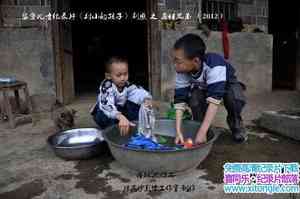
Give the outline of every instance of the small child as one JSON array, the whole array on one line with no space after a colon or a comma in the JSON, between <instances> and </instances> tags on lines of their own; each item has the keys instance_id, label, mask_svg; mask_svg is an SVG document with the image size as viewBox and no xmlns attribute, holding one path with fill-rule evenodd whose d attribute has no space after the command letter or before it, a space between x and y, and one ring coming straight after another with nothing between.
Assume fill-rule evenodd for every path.
<instances>
[{"instance_id":1,"label":"small child","mask_svg":"<svg viewBox=\"0 0 300 199\"><path fill-rule=\"evenodd\" d=\"M147 106L152 106L152 96L145 90L141 87L135 85L128 82L128 62L125 58L119 57L111 57L108 61L105 66L105 78L102 82L99 89L99 96L98 94L97 102L91 111L91 115L92 114L95 121L101 128L105 128L114 124L118 123L120 130L120 135L126 135L129 131L130 126L135 126L135 124L129 121L138 120L139 109L141 104L143 103Z\"/></svg>"}]
</instances>

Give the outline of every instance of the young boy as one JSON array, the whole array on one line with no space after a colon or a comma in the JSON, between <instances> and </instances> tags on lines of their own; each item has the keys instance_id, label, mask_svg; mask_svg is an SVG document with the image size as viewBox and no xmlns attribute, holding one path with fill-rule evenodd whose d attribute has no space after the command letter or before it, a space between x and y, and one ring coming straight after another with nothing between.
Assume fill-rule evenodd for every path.
<instances>
[{"instance_id":1,"label":"young boy","mask_svg":"<svg viewBox=\"0 0 300 199\"><path fill-rule=\"evenodd\" d=\"M99 89L99 93L95 107L92 109L91 113L95 121L101 128L105 128L114 124L118 123L120 130L121 135L126 135L129 131L130 126L134 126L136 125L130 121L138 120L138 115L140 106L143 102L148 106L152 106L151 95L147 91L142 88L128 82L128 62L125 58L119 57L113 57L108 60L105 67L106 72L105 75L105 79L101 84Z\"/></svg>"},{"instance_id":2,"label":"young boy","mask_svg":"<svg viewBox=\"0 0 300 199\"><path fill-rule=\"evenodd\" d=\"M175 141L176 143L180 143L184 142L183 136L181 130L181 123L183 111L190 107L192 111L195 120L201 121L201 125L197 133L195 142L198 144L203 143L207 141L207 132L216 114L218 107L222 100L224 101L224 105L228 113L227 118L227 122L231 130L234 141L239 142L243 142L247 140L247 135L243 126L241 115L242 110L246 102L243 92L244 92L245 86L237 80L234 69L224 58L217 54L213 53L205 53L206 47L204 42L198 35L192 34L187 34L176 41L173 49L176 74L175 98L174 102L176 111L176 131L177 133Z\"/></svg>"}]
</instances>

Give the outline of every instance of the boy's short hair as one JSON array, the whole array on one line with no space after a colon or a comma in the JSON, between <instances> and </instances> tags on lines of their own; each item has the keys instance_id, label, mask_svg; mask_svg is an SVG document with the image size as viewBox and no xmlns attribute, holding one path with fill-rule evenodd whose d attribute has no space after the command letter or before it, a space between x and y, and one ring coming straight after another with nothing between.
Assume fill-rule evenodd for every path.
<instances>
[{"instance_id":1,"label":"boy's short hair","mask_svg":"<svg viewBox=\"0 0 300 199\"><path fill-rule=\"evenodd\" d=\"M105 64L105 71L106 73L110 73L111 71L111 65L114 63L124 63L128 64L128 62L127 58L119 56L113 56L109 58Z\"/></svg>"},{"instance_id":2,"label":"boy's short hair","mask_svg":"<svg viewBox=\"0 0 300 199\"><path fill-rule=\"evenodd\" d=\"M191 59L197 57L201 59L202 59L204 55L206 50L206 46L204 42L201 38L201 37L195 34L193 34L189 33L191 34L187 34L180 38L175 42L174 47L175 50L180 49L182 49L183 50L186 57L186 58Z\"/></svg>"}]
</instances>

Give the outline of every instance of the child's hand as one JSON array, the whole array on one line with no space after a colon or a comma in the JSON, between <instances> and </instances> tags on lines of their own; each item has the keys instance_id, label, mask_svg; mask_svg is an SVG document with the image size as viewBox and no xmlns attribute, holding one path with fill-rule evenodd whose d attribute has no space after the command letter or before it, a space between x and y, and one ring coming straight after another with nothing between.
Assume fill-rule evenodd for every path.
<instances>
[{"instance_id":1,"label":"child's hand","mask_svg":"<svg viewBox=\"0 0 300 199\"><path fill-rule=\"evenodd\" d=\"M135 124L129 121L124 115L120 114L117 117L117 118L119 121L118 125L120 130L120 134L123 136L127 135L129 131L130 127L131 126L135 126Z\"/></svg>"},{"instance_id":2,"label":"child's hand","mask_svg":"<svg viewBox=\"0 0 300 199\"><path fill-rule=\"evenodd\" d=\"M184 144L184 140L183 136L181 132L178 132L176 133L175 144L180 145L180 144Z\"/></svg>"},{"instance_id":3,"label":"child's hand","mask_svg":"<svg viewBox=\"0 0 300 199\"><path fill-rule=\"evenodd\" d=\"M144 106L148 108L152 108L153 105L152 100L147 98L147 99L144 100Z\"/></svg>"},{"instance_id":4,"label":"child's hand","mask_svg":"<svg viewBox=\"0 0 300 199\"><path fill-rule=\"evenodd\" d=\"M206 133L197 133L197 135L195 141L196 144L202 144L207 142L207 137Z\"/></svg>"},{"instance_id":5,"label":"child's hand","mask_svg":"<svg viewBox=\"0 0 300 199\"><path fill-rule=\"evenodd\" d=\"M191 116L191 120L193 120L193 113L190 107L188 106L187 105L186 109Z\"/></svg>"}]
</instances>

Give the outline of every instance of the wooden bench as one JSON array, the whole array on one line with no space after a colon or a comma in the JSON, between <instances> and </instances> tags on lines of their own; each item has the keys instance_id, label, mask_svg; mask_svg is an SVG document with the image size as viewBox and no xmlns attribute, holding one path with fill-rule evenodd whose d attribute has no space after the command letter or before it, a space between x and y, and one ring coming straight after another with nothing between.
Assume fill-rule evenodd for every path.
<instances>
[{"instance_id":1,"label":"wooden bench","mask_svg":"<svg viewBox=\"0 0 300 199\"><path fill-rule=\"evenodd\" d=\"M3 101L1 105L5 115L7 115L9 124L11 128L15 128L17 123L17 120L23 118L17 117L17 114L14 114L12 104L10 103L9 96L9 92L13 92L14 94L14 99L16 102L17 110L20 110L20 101L19 90L23 90L25 102L26 107L27 106L29 114L33 113L32 112L32 105L30 100L29 93L27 85L27 83L22 81L15 81L17 82L9 83L0 83L0 95L2 92L3 96ZM27 116L20 116L23 117L29 117Z\"/></svg>"}]
</instances>

